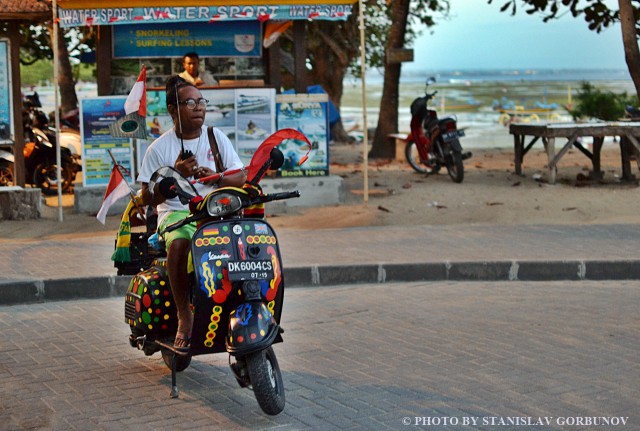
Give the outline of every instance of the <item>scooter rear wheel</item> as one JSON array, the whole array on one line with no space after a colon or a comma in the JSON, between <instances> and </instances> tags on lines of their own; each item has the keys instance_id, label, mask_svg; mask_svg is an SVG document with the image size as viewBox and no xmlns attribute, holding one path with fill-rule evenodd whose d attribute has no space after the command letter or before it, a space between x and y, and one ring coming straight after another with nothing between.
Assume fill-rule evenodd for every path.
<instances>
[{"instance_id":1,"label":"scooter rear wheel","mask_svg":"<svg viewBox=\"0 0 640 431\"><path fill-rule=\"evenodd\" d=\"M285 403L285 397L283 380L275 354L271 346L266 349L246 356L247 368L251 384L253 388L255 396L262 410L269 415L277 415L284 409Z\"/></svg>"},{"instance_id":2,"label":"scooter rear wheel","mask_svg":"<svg viewBox=\"0 0 640 431\"><path fill-rule=\"evenodd\" d=\"M178 355L176 365L176 371L179 372L183 371L189 367L191 360L191 355ZM171 370L172 368L172 360L174 353L166 349L161 350L162 357L166 366Z\"/></svg>"}]
</instances>

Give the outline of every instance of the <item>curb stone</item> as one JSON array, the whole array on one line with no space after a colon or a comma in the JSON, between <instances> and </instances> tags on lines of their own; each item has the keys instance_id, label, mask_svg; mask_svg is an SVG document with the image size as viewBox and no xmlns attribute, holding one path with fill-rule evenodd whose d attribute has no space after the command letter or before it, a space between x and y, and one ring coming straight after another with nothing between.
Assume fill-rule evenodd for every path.
<instances>
[{"instance_id":1,"label":"curb stone","mask_svg":"<svg viewBox=\"0 0 640 431\"><path fill-rule=\"evenodd\" d=\"M514 261L415 263L400 264L336 265L301 267L291 267L286 270L287 287L307 287L367 283L434 281L555 281L568 280L572 281L589 280L640 280L640 260L612 261L600 260L592 261ZM123 296L127 291L131 276L109 276L77 278L18 280L0 281L0 305L7 305L116 296Z\"/></svg>"}]
</instances>

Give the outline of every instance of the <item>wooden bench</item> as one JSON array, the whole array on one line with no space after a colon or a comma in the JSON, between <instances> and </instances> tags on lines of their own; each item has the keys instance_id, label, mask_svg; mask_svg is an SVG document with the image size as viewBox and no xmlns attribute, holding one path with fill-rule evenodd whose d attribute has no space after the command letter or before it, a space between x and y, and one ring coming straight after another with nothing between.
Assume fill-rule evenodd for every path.
<instances>
[{"instance_id":1,"label":"wooden bench","mask_svg":"<svg viewBox=\"0 0 640 431\"><path fill-rule=\"evenodd\" d=\"M405 153L404 153L407 140L409 133L393 133L387 135L387 140L393 143L395 150L395 161L405 161Z\"/></svg>"},{"instance_id":2,"label":"wooden bench","mask_svg":"<svg viewBox=\"0 0 640 431\"><path fill-rule=\"evenodd\" d=\"M525 155L538 140L542 141L548 157L549 183L555 183L558 163L573 145L592 161L593 168L591 175L596 178L602 176L600 161L600 153L605 136L621 136L622 179L629 181L635 179L630 170L631 147L640 152L640 122L621 122L585 123L559 123L536 125L513 124L509 125L509 131L514 137L514 154L515 174L522 175L522 163ZM593 153L583 147L577 139L583 136L594 137ZM556 154L555 147L555 138L564 138L568 140ZM525 140L528 135L533 139L525 146Z\"/></svg>"}]
</instances>

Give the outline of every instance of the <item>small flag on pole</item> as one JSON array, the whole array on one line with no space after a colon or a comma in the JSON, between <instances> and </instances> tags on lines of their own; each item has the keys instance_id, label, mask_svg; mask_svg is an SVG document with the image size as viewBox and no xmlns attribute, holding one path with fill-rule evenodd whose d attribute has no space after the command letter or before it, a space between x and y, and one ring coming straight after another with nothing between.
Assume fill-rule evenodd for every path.
<instances>
[{"instance_id":1,"label":"small flag on pole","mask_svg":"<svg viewBox=\"0 0 640 431\"><path fill-rule=\"evenodd\" d=\"M137 80L127 98L124 106L126 115L110 125L110 129L111 135L115 137L132 138L147 139L146 116L147 107L146 100L146 68L144 65Z\"/></svg>"},{"instance_id":2,"label":"small flag on pole","mask_svg":"<svg viewBox=\"0 0 640 431\"><path fill-rule=\"evenodd\" d=\"M103 224L105 224L107 213L109 209L117 200L130 194L130 188L122 174L118 168L118 166L114 166L111 173L109 182L104 196L102 205L96 217Z\"/></svg>"},{"instance_id":3,"label":"small flag on pole","mask_svg":"<svg viewBox=\"0 0 640 431\"><path fill-rule=\"evenodd\" d=\"M271 21L266 24L264 37L263 38L263 45L266 49L273 44L288 28L292 26L293 22L291 21Z\"/></svg>"}]
</instances>

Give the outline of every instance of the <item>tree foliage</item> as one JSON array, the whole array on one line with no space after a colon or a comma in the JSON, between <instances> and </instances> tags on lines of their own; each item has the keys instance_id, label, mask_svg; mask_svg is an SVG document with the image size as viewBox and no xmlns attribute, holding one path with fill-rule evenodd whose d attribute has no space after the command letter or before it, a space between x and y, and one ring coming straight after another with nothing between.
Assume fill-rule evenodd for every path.
<instances>
[{"instance_id":1,"label":"tree foliage","mask_svg":"<svg viewBox=\"0 0 640 431\"><path fill-rule=\"evenodd\" d=\"M616 9L610 9L604 0L520 0L527 14L541 14L544 22L561 17L564 13L569 13L574 17L582 16L588 25L589 29L594 31L599 32L620 20L620 12ZM509 11L513 16L518 12L518 0L507 0L501 7L501 12ZM640 23L638 23L639 13L636 6L636 33L640 36ZM636 5L640 5L640 0L632 0ZM495 0L488 0L489 5Z\"/></svg>"},{"instance_id":2,"label":"tree foliage","mask_svg":"<svg viewBox=\"0 0 640 431\"><path fill-rule=\"evenodd\" d=\"M579 91L576 97L576 108L568 110L574 120L594 118L605 121L615 121L625 116L625 106L632 105L636 102L633 97L628 96L626 92L620 93L615 93L598 89L588 82L583 82Z\"/></svg>"}]
</instances>

